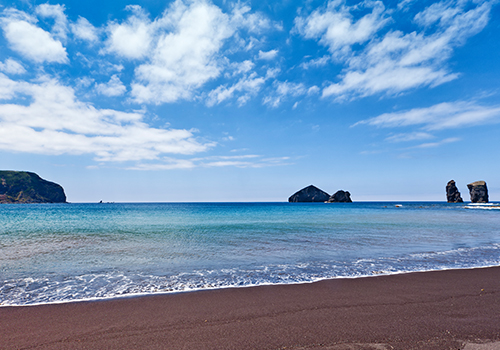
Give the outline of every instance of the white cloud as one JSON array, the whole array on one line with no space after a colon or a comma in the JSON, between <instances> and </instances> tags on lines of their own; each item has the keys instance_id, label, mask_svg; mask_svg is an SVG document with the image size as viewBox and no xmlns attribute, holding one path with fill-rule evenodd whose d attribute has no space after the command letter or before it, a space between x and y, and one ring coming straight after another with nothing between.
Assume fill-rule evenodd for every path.
<instances>
[{"instance_id":1,"label":"white cloud","mask_svg":"<svg viewBox=\"0 0 500 350\"><path fill-rule=\"evenodd\" d=\"M129 59L140 59L144 57L148 54L153 39L154 25L140 7L136 5L134 6L129 5L126 9L130 10L132 14L125 23L119 24L115 22L109 24L107 30L109 33L109 37L107 41L107 50Z\"/></svg>"},{"instance_id":2,"label":"white cloud","mask_svg":"<svg viewBox=\"0 0 500 350\"><path fill-rule=\"evenodd\" d=\"M272 50L265 52L259 50L258 57L259 59L264 60L273 60L278 54L278 50Z\"/></svg>"},{"instance_id":3,"label":"white cloud","mask_svg":"<svg viewBox=\"0 0 500 350\"><path fill-rule=\"evenodd\" d=\"M136 170L159 170L182 169L188 169L198 167L205 167L209 168L214 167L227 167L250 168L259 168L273 166L281 166L290 164L290 157L284 157L266 158L259 155L242 155L238 156L215 156L199 158L185 159L176 159L169 157L164 157L161 162L149 163L142 163L132 167L129 169Z\"/></svg>"},{"instance_id":4,"label":"white cloud","mask_svg":"<svg viewBox=\"0 0 500 350\"><path fill-rule=\"evenodd\" d=\"M457 142L461 140L460 138L447 138L438 142L426 143L413 147L415 148L433 148L438 147L445 144Z\"/></svg>"},{"instance_id":5,"label":"white cloud","mask_svg":"<svg viewBox=\"0 0 500 350\"><path fill-rule=\"evenodd\" d=\"M26 72L25 68L19 63L18 62L14 60L9 58L4 63L0 62L0 71L10 74L22 74Z\"/></svg>"},{"instance_id":6,"label":"white cloud","mask_svg":"<svg viewBox=\"0 0 500 350\"><path fill-rule=\"evenodd\" d=\"M213 142L200 143L194 136L194 130L153 128L143 122L144 116L141 112L127 113L109 109L99 109L78 100L71 88L62 85L54 79L42 78L37 83L15 82L0 73L0 96L5 97L1 92L3 88L9 88L10 98L20 95L30 96L31 102L27 105L3 103L0 109L0 150L56 155L63 154L94 154L96 161L132 161L155 160L166 154L180 154L187 155L205 151L214 146Z\"/></svg>"},{"instance_id":7,"label":"white cloud","mask_svg":"<svg viewBox=\"0 0 500 350\"><path fill-rule=\"evenodd\" d=\"M251 9L249 6L243 5L237 3L234 8L231 14L231 25L234 27L239 27L247 29L250 33L261 33L270 29L283 30L282 24L270 21L267 17L259 13L250 13Z\"/></svg>"},{"instance_id":8,"label":"white cloud","mask_svg":"<svg viewBox=\"0 0 500 350\"><path fill-rule=\"evenodd\" d=\"M131 86L131 95L136 102L160 104L192 99L198 96L199 89L208 82L220 77L226 71L225 78L234 77L239 74L248 74L237 82L221 85L218 90L207 95L209 99L208 104L212 105L227 99L223 96L233 96L234 91L251 91L261 80L250 73L256 64L248 60L235 64L225 56L247 50L256 39L251 35L240 36L240 31L256 34L272 29L281 29L281 27L272 22L260 13L251 13L249 7L236 4L231 13L225 13L211 2L203 0L176 0L151 25L154 30L154 39L151 46L151 52L146 62L135 68L135 79ZM243 104L251 97L250 92L238 97L239 104ZM262 57L270 58L278 53L272 50L264 53ZM235 45L226 46L229 41Z\"/></svg>"},{"instance_id":9,"label":"white cloud","mask_svg":"<svg viewBox=\"0 0 500 350\"><path fill-rule=\"evenodd\" d=\"M410 133L401 133L389 136L385 140L393 143L406 142L412 141L419 140L429 139L434 137L433 135L425 132L414 132Z\"/></svg>"},{"instance_id":10,"label":"white cloud","mask_svg":"<svg viewBox=\"0 0 500 350\"><path fill-rule=\"evenodd\" d=\"M36 19L29 17L26 13L15 10L4 10L4 17L0 19L0 23L11 48L19 53L28 59L37 63L49 62L64 63L68 62L66 50L60 41L53 38L51 34L35 25Z\"/></svg>"},{"instance_id":11,"label":"white cloud","mask_svg":"<svg viewBox=\"0 0 500 350\"><path fill-rule=\"evenodd\" d=\"M132 86L132 95L138 103L151 102L157 104L191 98L194 91L208 81L219 76L221 69L221 65L218 60L218 54L225 40L233 34L235 29L230 26L229 16L225 14L216 6L203 1L193 1L186 5L182 0L177 0L169 7L158 21L158 25L169 30L158 38L157 46L153 51L150 63L144 64L136 68L136 81Z\"/></svg>"},{"instance_id":12,"label":"white cloud","mask_svg":"<svg viewBox=\"0 0 500 350\"><path fill-rule=\"evenodd\" d=\"M398 10L407 11L412 5L417 0L403 0L399 2L397 6Z\"/></svg>"},{"instance_id":13,"label":"white cloud","mask_svg":"<svg viewBox=\"0 0 500 350\"><path fill-rule=\"evenodd\" d=\"M319 89L315 86L308 88L302 83L294 83L286 81L284 82L275 81L274 83L275 93L271 95L266 96L263 100L263 104L269 105L271 107L275 108L279 106L283 100L289 97L297 97L307 95L315 94Z\"/></svg>"},{"instance_id":14,"label":"white cloud","mask_svg":"<svg viewBox=\"0 0 500 350\"><path fill-rule=\"evenodd\" d=\"M253 62L249 60L246 60L242 62L236 62L231 64L230 67L233 71L232 76L236 76L237 75L247 73L252 70L255 66Z\"/></svg>"},{"instance_id":15,"label":"white cloud","mask_svg":"<svg viewBox=\"0 0 500 350\"><path fill-rule=\"evenodd\" d=\"M304 62L299 66L303 68L304 69L308 69L312 67L314 68L321 67L322 67L328 64L331 60L331 56L326 56L328 55L315 59L312 59L308 61Z\"/></svg>"},{"instance_id":16,"label":"white cloud","mask_svg":"<svg viewBox=\"0 0 500 350\"><path fill-rule=\"evenodd\" d=\"M323 97L331 96L338 100L352 99L381 93L396 94L415 88L426 86L433 87L456 79L459 75L449 71L445 62L451 57L454 48L464 43L466 39L482 30L488 23L492 2L486 1L470 2L472 1L445 1L431 5L414 17L414 22L421 26L421 30L408 33L393 29L379 35L382 26L387 26L392 12L384 9L382 4L377 2L364 3L373 7L373 11L354 22L351 14L359 10L359 5L348 7L341 1L330 2L326 11L317 10L307 17L297 17L296 22L296 29L303 37L317 40L329 49L333 59L343 58L344 69L337 78L338 82L330 84L323 89ZM302 64L304 69L314 64L323 64L327 61L322 57Z\"/></svg>"},{"instance_id":17,"label":"white cloud","mask_svg":"<svg viewBox=\"0 0 500 350\"><path fill-rule=\"evenodd\" d=\"M17 85L16 82L10 79L6 76L4 74L0 73L0 101L3 100L9 100L13 98L16 94L15 89Z\"/></svg>"},{"instance_id":18,"label":"white cloud","mask_svg":"<svg viewBox=\"0 0 500 350\"><path fill-rule=\"evenodd\" d=\"M79 39L94 43L98 41L98 32L96 28L85 18L79 17L76 23L71 23L71 30L74 35Z\"/></svg>"},{"instance_id":19,"label":"white cloud","mask_svg":"<svg viewBox=\"0 0 500 350\"><path fill-rule=\"evenodd\" d=\"M380 127L402 127L419 125L425 130L438 130L465 127L490 123L496 123L500 122L500 106L481 106L474 102L469 102L459 101L451 103L442 103L426 108L417 108L407 111L391 113L386 113L376 117L358 122L353 125L354 126L363 124Z\"/></svg>"},{"instance_id":20,"label":"white cloud","mask_svg":"<svg viewBox=\"0 0 500 350\"><path fill-rule=\"evenodd\" d=\"M52 5L48 4L37 5L36 12L40 17L45 18L54 18L54 23L52 27L52 35L64 41L67 37L68 25L67 17L64 13L65 8L64 5Z\"/></svg>"},{"instance_id":21,"label":"white cloud","mask_svg":"<svg viewBox=\"0 0 500 350\"><path fill-rule=\"evenodd\" d=\"M240 94L237 100L239 105L240 106L244 105L250 98L258 93L267 80L274 78L276 71L269 69L267 72L265 77L259 76L254 72L241 78L238 82L229 87L226 85L222 85L209 92L206 103L209 107L220 103L233 97L237 94Z\"/></svg>"},{"instance_id":22,"label":"white cloud","mask_svg":"<svg viewBox=\"0 0 500 350\"><path fill-rule=\"evenodd\" d=\"M388 20L384 5L381 1L367 1L351 7L345 5L345 1L329 1L326 10L318 9L306 18L298 17L295 20L295 29L307 39L318 39L321 44L328 47L330 52L336 57L341 57L349 53L352 45L364 43L372 38L374 34L388 22ZM351 12L359 11L361 7L371 8L371 12L367 14L355 21Z\"/></svg>"},{"instance_id":23,"label":"white cloud","mask_svg":"<svg viewBox=\"0 0 500 350\"><path fill-rule=\"evenodd\" d=\"M111 78L108 83L102 84L96 84L96 89L100 94L111 97L123 95L126 91L126 87L115 73Z\"/></svg>"}]
</instances>

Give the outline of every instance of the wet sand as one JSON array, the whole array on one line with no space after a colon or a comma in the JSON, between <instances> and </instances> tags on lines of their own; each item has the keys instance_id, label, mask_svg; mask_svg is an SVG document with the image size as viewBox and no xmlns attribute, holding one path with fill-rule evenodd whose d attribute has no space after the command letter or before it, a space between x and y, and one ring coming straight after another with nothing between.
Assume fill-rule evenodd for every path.
<instances>
[{"instance_id":1,"label":"wet sand","mask_svg":"<svg viewBox=\"0 0 500 350\"><path fill-rule=\"evenodd\" d=\"M0 349L275 349L500 349L500 267L480 269L440 271L353 279L337 279L308 284L227 289L98 301L21 307L0 307Z\"/></svg>"}]
</instances>

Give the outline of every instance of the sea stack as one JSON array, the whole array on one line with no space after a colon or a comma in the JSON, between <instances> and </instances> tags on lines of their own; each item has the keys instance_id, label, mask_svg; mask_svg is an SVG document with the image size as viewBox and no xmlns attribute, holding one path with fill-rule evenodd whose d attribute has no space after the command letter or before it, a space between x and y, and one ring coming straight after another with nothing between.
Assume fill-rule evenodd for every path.
<instances>
[{"instance_id":1,"label":"sea stack","mask_svg":"<svg viewBox=\"0 0 500 350\"><path fill-rule=\"evenodd\" d=\"M447 183L446 188L447 202L450 203L459 203L463 202L463 200L454 180L451 180Z\"/></svg>"},{"instance_id":2,"label":"sea stack","mask_svg":"<svg viewBox=\"0 0 500 350\"><path fill-rule=\"evenodd\" d=\"M336 202L352 202L351 198L350 197L350 192L341 190L339 190L329 198L327 202L329 203Z\"/></svg>"},{"instance_id":3,"label":"sea stack","mask_svg":"<svg viewBox=\"0 0 500 350\"><path fill-rule=\"evenodd\" d=\"M467 185L468 188L470 193L470 199L472 203L488 203L489 200L487 186L485 181L477 181Z\"/></svg>"},{"instance_id":4,"label":"sea stack","mask_svg":"<svg viewBox=\"0 0 500 350\"><path fill-rule=\"evenodd\" d=\"M324 202L331 198L329 194L314 186L311 185L304 188L290 196L288 200L290 202Z\"/></svg>"},{"instance_id":5,"label":"sea stack","mask_svg":"<svg viewBox=\"0 0 500 350\"><path fill-rule=\"evenodd\" d=\"M42 179L36 173L20 171L0 171L0 203L66 203L66 197L63 188L58 184Z\"/></svg>"}]
</instances>

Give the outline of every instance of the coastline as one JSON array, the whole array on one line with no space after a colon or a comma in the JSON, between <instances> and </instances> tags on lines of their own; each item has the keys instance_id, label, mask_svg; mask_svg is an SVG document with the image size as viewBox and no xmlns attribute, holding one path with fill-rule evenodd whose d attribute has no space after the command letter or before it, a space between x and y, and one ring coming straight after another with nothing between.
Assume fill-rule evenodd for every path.
<instances>
[{"instance_id":1,"label":"coastline","mask_svg":"<svg viewBox=\"0 0 500 350\"><path fill-rule=\"evenodd\" d=\"M462 349L467 342L477 343L500 340L500 267L436 271L354 278L324 280L313 283L218 289L181 293L141 296L103 300L27 306L7 306L0 308L0 349L34 348L41 349L82 349L86 348L135 349L277 349L285 348L300 349L320 348L333 349L370 349L377 345L381 349Z\"/></svg>"}]
</instances>

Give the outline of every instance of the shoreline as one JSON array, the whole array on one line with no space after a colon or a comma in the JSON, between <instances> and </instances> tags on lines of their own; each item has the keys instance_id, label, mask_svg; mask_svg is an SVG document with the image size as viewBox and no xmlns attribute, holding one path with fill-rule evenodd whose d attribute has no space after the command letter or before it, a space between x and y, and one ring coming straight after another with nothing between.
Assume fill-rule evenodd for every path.
<instances>
[{"instance_id":1,"label":"shoreline","mask_svg":"<svg viewBox=\"0 0 500 350\"><path fill-rule=\"evenodd\" d=\"M486 265L488 266L483 266L456 268L447 268L435 270L405 271L401 271L390 273L382 273L370 275L350 276L327 277L318 279L313 281L306 281L286 283L266 283L254 285L232 286L228 286L209 288L202 288L186 290L159 292L155 292L133 293L107 297L99 297L84 299L67 300L48 302L43 302L30 304L14 305L9 305L0 303L0 309L10 307L14 308L29 307L49 305L57 305L62 304L102 302L109 301L127 299L149 297L175 295L179 294L203 292L204 291L212 291L232 289L259 288L259 287L280 286L307 285L326 281L363 279L368 278L385 277L410 274L445 271L485 269L499 267L500 269L500 265Z\"/></svg>"},{"instance_id":2,"label":"shoreline","mask_svg":"<svg viewBox=\"0 0 500 350\"><path fill-rule=\"evenodd\" d=\"M353 278L330 279L309 283L228 288L116 298L110 299L38 305L0 307L0 349L34 348L41 349L81 349L88 348L133 349L276 349L284 348L301 349L319 348L336 349L378 349L462 349L469 343L500 341L500 266L469 269L455 269Z\"/></svg>"}]
</instances>

